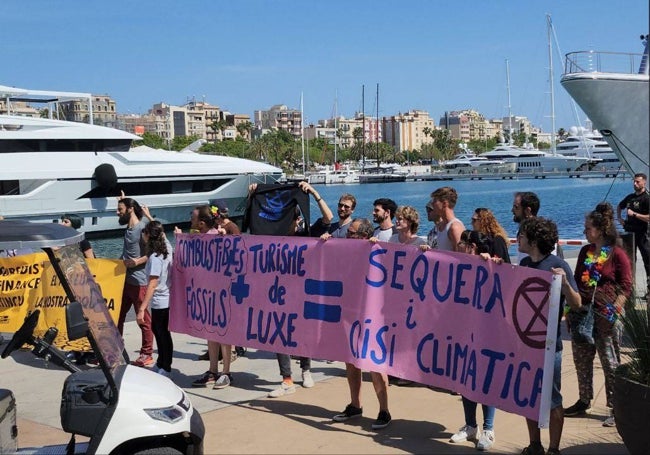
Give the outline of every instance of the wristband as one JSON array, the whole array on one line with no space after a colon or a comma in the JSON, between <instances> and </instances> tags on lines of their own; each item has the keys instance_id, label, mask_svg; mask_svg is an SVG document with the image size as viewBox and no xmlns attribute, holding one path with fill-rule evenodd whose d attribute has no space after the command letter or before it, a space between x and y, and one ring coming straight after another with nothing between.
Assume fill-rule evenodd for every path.
<instances>
[{"instance_id":1,"label":"wristband","mask_svg":"<svg viewBox=\"0 0 650 455\"><path fill-rule=\"evenodd\" d=\"M317 203L321 201L322 199L322 197L320 197L314 200L317 202Z\"/></svg>"}]
</instances>

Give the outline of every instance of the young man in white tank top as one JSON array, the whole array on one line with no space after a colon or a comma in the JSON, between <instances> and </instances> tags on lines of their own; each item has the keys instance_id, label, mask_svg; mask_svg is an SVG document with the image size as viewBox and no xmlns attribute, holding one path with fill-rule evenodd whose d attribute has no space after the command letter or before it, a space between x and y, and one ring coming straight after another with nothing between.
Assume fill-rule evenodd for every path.
<instances>
[{"instance_id":1,"label":"young man in white tank top","mask_svg":"<svg viewBox=\"0 0 650 455\"><path fill-rule=\"evenodd\" d=\"M456 190L451 187L440 187L431 194L431 199L428 205L432 210L434 219L438 220L436 224L438 233L437 238L438 243L437 248L441 250L453 251L457 251L461 235L465 228L463 223L455 217L454 210L458 197Z\"/></svg>"}]
</instances>

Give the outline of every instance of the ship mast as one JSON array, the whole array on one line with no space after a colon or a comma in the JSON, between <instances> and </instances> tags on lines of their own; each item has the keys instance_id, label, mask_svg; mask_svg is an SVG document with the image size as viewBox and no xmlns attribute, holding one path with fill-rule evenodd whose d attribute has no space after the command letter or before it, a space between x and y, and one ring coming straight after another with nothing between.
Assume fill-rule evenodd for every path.
<instances>
[{"instance_id":1,"label":"ship mast","mask_svg":"<svg viewBox=\"0 0 650 455\"><path fill-rule=\"evenodd\" d=\"M510 83L510 79L509 60L507 59L505 60L506 66L507 92L507 96L508 106L507 104L508 112L508 144L513 146L512 133L512 123L511 102Z\"/></svg>"},{"instance_id":2,"label":"ship mast","mask_svg":"<svg viewBox=\"0 0 650 455\"><path fill-rule=\"evenodd\" d=\"M549 73L551 113L551 151L555 156L556 152L556 137L555 114L554 82L552 50L552 40L551 36L552 24L550 15L547 15L548 54L549 62Z\"/></svg>"}]
</instances>

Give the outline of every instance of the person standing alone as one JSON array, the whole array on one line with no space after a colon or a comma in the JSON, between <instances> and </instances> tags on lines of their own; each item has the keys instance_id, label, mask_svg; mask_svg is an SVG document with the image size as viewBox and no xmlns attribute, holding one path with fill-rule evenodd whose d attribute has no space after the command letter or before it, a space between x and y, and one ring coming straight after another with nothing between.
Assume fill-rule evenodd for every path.
<instances>
[{"instance_id":1,"label":"person standing alone","mask_svg":"<svg viewBox=\"0 0 650 455\"><path fill-rule=\"evenodd\" d=\"M648 232L648 225L650 218L650 195L646 188L647 176L641 172L634 175L633 186L634 192L628 195L618 204L617 211L617 219L627 233L633 234L636 247L640 251L645 270L647 282L647 291L645 297L646 300L650 291L650 235ZM624 212L625 219L621 216Z\"/></svg>"}]
</instances>

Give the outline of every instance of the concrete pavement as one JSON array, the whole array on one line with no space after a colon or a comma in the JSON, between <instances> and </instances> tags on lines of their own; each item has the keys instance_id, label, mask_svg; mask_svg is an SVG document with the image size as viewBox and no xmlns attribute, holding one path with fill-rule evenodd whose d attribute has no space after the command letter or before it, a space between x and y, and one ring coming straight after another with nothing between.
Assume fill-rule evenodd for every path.
<instances>
[{"instance_id":1,"label":"concrete pavement","mask_svg":"<svg viewBox=\"0 0 650 455\"><path fill-rule=\"evenodd\" d=\"M370 426L378 414L378 406L369 377L363 384L364 416L349 423L333 423L331 417L342 410L349 400L344 364L337 362L312 361L312 373L317 386L310 389L299 388L295 394L275 399L267 398L267 394L279 384L280 378L275 354L252 350L232 364L234 380L232 387L220 390L191 388L191 381L207 369L208 362L195 360L206 348L205 341L174 333L175 353L171 379L188 392L195 407L201 413L206 426L205 453L301 453L476 453L472 442L452 444L448 439L464 423L461 397L425 387L389 387L389 400L393 422L385 430L373 431ZM2 376L0 387L11 389L16 397L18 413L19 448L68 443L69 437L60 428L59 404L62 385L68 373L53 366L48 367L27 351L19 351L11 358L0 361ZM561 447L563 454L623 454L627 452L615 428L604 428L601 424L606 412L603 374L599 362L595 362L594 385L596 395L591 412L584 418L566 418ZM529 442L523 417L497 411L495 422L496 443L491 453L519 453ZM577 380L568 337L565 336L562 381L565 408L578 399ZM135 358L140 341L140 331L133 321L125 325L125 343L130 356ZM300 381L300 367L293 363L294 379ZM548 446L548 431L541 430L544 446ZM482 414L479 409L477 418L482 423Z\"/></svg>"}]
</instances>

